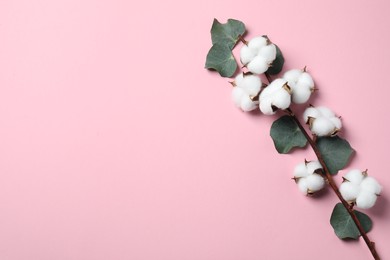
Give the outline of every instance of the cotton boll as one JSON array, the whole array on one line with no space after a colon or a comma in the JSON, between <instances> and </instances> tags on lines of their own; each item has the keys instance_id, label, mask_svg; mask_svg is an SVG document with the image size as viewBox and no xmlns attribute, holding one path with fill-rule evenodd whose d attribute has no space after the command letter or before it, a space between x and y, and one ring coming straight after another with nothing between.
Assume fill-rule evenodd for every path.
<instances>
[{"instance_id":1,"label":"cotton boll","mask_svg":"<svg viewBox=\"0 0 390 260\"><path fill-rule=\"evenodd\" d=\"M357 185L351 182L343 182L340 186L339 190L343 198L347 201L355 201L360 191L359 185Z\"/></svg>"},{"instance_id":2,"label":"cotton boll","mask_svg":"<svg viewBox=\"0 0 390 260\"><path fill-rule=\"evenodd\" d=\"M297 182L299 190L304 194L307 195L308 191L309 187L308 189L308 184L306 178L301 178L298 180L298 184Z\"/></svg>"},{"instance_id":3,"label":"cotton boll","mask_svg":"<svg viewBox=\"0 0 390 260\"><path fill-rule=\"evenodd\" d=\"M292 97L292 101L297 104L301 104L306 103L309 99L311 95L312 92L311 91L309 88L296 88L292 87L293 91Z\"/></svg>"},{"instance_id":4,"label":"cotton boll","mask_svg":"<svg viewBox=\"0 0 390 260\"><path fill-rule=\"evenodd\" d=\"M265 58L265 59L267 63L271 63L276 57L276 48L274 44L270 44L266 46L265 46L260 49L259 55Z\"/></svg>"},{"instance_id":5,"label":"cotton boll","mask_svg":"<svg viewBox=\"0 0 390 260\"><path fill-rule=\"evenodd\" d=\"M272 106L276 107L280 109L285 109L289 107L291 102L291 97L287 90L283 88L286 81L282 79L275 79L269 86L264 89L260 95L259 99L260 105L260 109L264 114L271 115L275 113L275 111L273 111Z\"/></svg>"},{"instance_id":6,"label":"cotton boll","mask_svg":"<svg viewBox=\"0 0 390 260\"><path fill-rule=\"evenodd\" d=\"M261 74L268 70L269 65L268 64L267 60L262 56L257 55L251 62L250 61L247 65L248 70L253 73L257 74Z\"/></svg>"},{"instance_id":7,"label":"cotton boll","mask_svg":"<svg viewBox=\"0 0 390 260\"><path fill-rule=\"evenodd\" d=\"M315 192L321 190L324 186L325 182L322 176L321 176L317 174L312 174L306 177L306 179L307 185L309 190L313 192Z\"/></svg>"},{"instance_id":8,"label":"cotton boll","mask_svg":"<svg viewBox=\"0 0 390 260\"><path fill-rule=\"evenodd\" d=\"M312 118L316 118L320 116L321 115L319 111L315 108L313 107L309 107L304 111L303 118L304 116L304 121L307 122L308 122L308 118L310 117Z\"/></svg>"},{"instance_id":9,"label":"cotton boll","mask_svg":"<svg viewBox=\"0 0 390 260\"><path fill-rule=\"evenodd\" d=\"M326 136L333 132L335 128L332 122L327 118L323 117L320 117L315 119L312 125L311 131L318 136Z\"/></svg>"},{"instance_id":10,"label":"cotton boll","mask_svg":"<svg viewBox=\"0 0 390 260\"><path fill-rule=\"evenodd\" d=\"M373 207L377 199L377 195L368 191L361 191L358 196L356 200L356 206L362 209L367 209Z\"/></svg>"},{"instance_id":11,"label":"cotton boll","mask_svg":"<svg viewBox=\"0 0 390 260\"><path fill-rule=\"evenodd\" d=\"M360 185L361 189L365 191L368 191L377 195L379 195L381 192L382 187L380 185L377 181L377 180L372 177L367 176L367 177L364 178Z\"/></svg>"},{"instance_id":12,"label":"cotton boll","mask_svg":"<svg viewBox=\"0 0 390 260\"><path fill-rule=\"evenodd\" d=\"M247 96L243 96L241 100L241 109L246 112L249 111L250 111L254 110L257 106L258 105L254 103L249 97L249 96L245 95Z\"/></svg>"},{"instance_id":13,"label":"cotton boll","mask_svg":"<svg viewBox=\"0 0 390 260\"><path fill-rule=\"evenodd\" d=\"M270 43L268 39L262 36L251 39L248 44L243 46L240 51L240 57L241 61L247 68L251 72L256 74L260 74L266 72L276 57L276 47L274 44Z\"/></svg>"},{"instance_id":14,"label":"cotton boll","mask_svg":"<svg viewBox=\"0 0 390 260\"><path fill-rule=\"evenodd\" d=\"M307 171L311 174L313 174L316 170L321 169L322 169L322 167L320 163L318 162L320 161L311 161L306 164Z\"/></svg>"},{"instance_id":15,"label":"cotton boll","mask_svg":"<svg viewBox=\"0 0 390 260\"><path fill-rule=\"evenodd\" d=\"M240 57L241 63L245 65L251 61L255 56L256 58L257 53L256 51L252 49L245 45L240 49Z\"/></svg>"},{"instance_id":16,"label":"cotton boll","mask_svg":"<svg viewBox=\"0 0 390 260\"><path fill-rule=\"evenodd\" d=\"M361 170L357 169L353 169L355 170L350 170L344 177L344 179L348 180L348 181L353 183L357 185L360 185L364 177L364 176Z\"/></svg>"},{"instance_id":17,"label":"cotton boll","mask_svg":"<svg viewBox=\"0 0 390 260\"><path fill-rule=\"evenodd\" d=\"M232 91L232 98L234 103L237 107L241 107L241 100L244 94L245 94L243 90L242 89L238 87L234 87Z\"/></svg>"},{"instance_id":18,"label":"cotton boll","mask_svg":"<svg viewBox=\"0 0 390 260\"><path fill-rule=\"evenodd\" d=\"M305 163L301 163L297 165L294 169L294 177L298 178L305 177L309 175L306 164Z\"/></svg>"}]
</instances>

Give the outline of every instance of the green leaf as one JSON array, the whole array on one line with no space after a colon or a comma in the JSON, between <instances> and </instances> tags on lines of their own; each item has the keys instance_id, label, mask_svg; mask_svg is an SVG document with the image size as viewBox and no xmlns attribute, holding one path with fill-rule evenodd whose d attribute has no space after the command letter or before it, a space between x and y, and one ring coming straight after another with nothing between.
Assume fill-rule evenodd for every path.
<instances>
[{"instance_id":1,"label":"green leaf","mask_svg":"<svg viewBox=\"0 0 390 260\"><path fill-rule=\"evenodd\" d=\"M227 45L230 49L233 49L240 35L243 35L245 32L245 24L240 21L232 19L228 19L227 23L223 24L218 21L217 19L214 19L211 30L212 43L215 44L223 44Z\"/></svg>"},{"instance_id":2,"label":"green leaf","mask_svg":"<svg viewBox=\"0 0 390 260\"><path fill-rule=\"evenodd\" d=\"M361 235L357 227L352 218L349 214L347 210L342 203L338 203L333 210L330 220L330 222L337 236L341 239L348 239L346 238L357 239ZM355 215L361 224L363 229L366 233L370 231L372 227L372 222L370 218L365 214L361 212L354 210Z\"/></svg>"},{"instance_id":3,"label":"green leaf","mask_svg":"<svg viewBox=\"0 0 390 260\"><path fill-rule=\"evenodd\" d=\"M284 64L284 58L282 53L279 47L275 44L274 44L276 48L276 57L272 64L267 71L267 73L271 75L275 75L281 72L282 69Z\"/></svg>"},{"instance_id":4,"label":"green leaf","mask_svg":"<svg viewBox=\"0 0 390 260\"><path fill-rule=\"evenodd\" d=\"M347 141L337 136L333 137L321 137L317 139L317 146L331 174L337 174L337 172L345 167L349 161L354 151L353 149Z\"/></svg>"},{"instance_id":5,"label":"green leaf","mask_svg":"<svg viewBox=\"0 0 390 260\"><path fill-rule=\"evenodd\" d=\"M207 54L205 68L210 69L212 69L218 71L221 76L224 77L230 77L233 75L237 68L237 63L230 49L227 45L223 44L214 44Z\"/></svg>"},{"instance_id":6,"label":"green leaf","mask_svg":"<svg viewBox=\"0 0 390 260\"><path fill-rule=\"evenodd\" d=\"M286 115L281 117L272 123L270 134L273 140L276 150L280 153L285 154L289 152L292 148L297 147L303 147L307 144L307 140L295 121L291 116Z\"/></svg>"}]
</instances>

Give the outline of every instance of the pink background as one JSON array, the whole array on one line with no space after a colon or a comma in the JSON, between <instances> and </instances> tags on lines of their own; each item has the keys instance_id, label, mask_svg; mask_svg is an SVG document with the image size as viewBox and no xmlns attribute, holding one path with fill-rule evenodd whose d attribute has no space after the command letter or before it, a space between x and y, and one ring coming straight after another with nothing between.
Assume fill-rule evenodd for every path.
<instances>
[{"instance_id":1,"label":"pink background","mask_svg":"<svg viewBox=\"0 0 390 260\"><path fill-rule=\"evenodd\" d=\"M0 0L0 260L122 259L143 260L192 260L315 259L370 259L370 254L364 242L343 242L336 237L329 223L330 214L337 200L331 191L316 199L304 197L290 179L294 166L305 158L314 159L311 150L298 151L291 155L278 155L269 136L269 129L274 117L266 117L255 113L245 114L234 107L230 99L231 89L226 80L204 69L205 56L211 45L209 32L214 16L224 22L228 18L236 18L245 22L249 31L247 38L265 33L283 50L286 60L285 69L308 67L320 90L311 103L329 106L342 116L345 127L343 134L358 152L349 168L366 169L382 183L384 190L376 208L365 211L374 220L374 228L368 235L374 240L383 259L390 259L389 188L388 146L390 142L388 126L389 111L390 21L388 1L280 1L261 0L223 1L196 1L56 0Z\"/></svg>"}]
</instances>

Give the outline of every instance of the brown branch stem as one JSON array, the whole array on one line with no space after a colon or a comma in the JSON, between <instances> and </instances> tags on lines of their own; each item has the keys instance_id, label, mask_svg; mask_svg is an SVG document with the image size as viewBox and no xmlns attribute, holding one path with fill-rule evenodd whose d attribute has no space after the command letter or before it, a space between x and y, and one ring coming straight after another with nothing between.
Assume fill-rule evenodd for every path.
<instances>
[{"instance_id":1,"label":"brown branch stem","mask_svg":"<svg viewBox=\"0 0 390 260\"><path fill-rule=\"evenodd\" d=\"M375 260L381 260L375 248L375 243L370 240L363 228L355 213L353 208L349 204L342 196L326 164L325 163L323 158L313 138L309 136L309 135L301 123L292 110L288 108L286 111L293 119L297 124L300 129L309 143L322 167L324 171L324 175L330 186L345 208L348 212L358 229L360 233L368 247L371 253Z\"/></svg>"},{"instance_id":2,"label":"brown branch stem","mask_svg":"<svg viewBox=\"0 0 390 260\"><path fill-rule=\"evenodd\" d=\"M363 228L355 213L353 208L349 204L342 196L326 164L325 163L323 158L316 144L315 139L311 137L301 123L292 110L289 108L285 110L293 119L297 124L300 129L309 143L315 154L322 167L324 172L324 176L332 189L343 205L351 217L359 231L370 251L375 260L380 260L380 257L375 248L375 243L370 240ZM265 75L269 83L273 80L271 77L266 71Z\"/></svg>"}]
</instances>

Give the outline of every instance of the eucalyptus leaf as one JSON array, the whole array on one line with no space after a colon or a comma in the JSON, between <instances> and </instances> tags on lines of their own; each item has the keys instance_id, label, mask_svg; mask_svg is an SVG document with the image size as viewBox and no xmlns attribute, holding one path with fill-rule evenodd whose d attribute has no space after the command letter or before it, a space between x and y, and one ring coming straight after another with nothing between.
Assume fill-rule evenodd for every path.
<instances>
[{"instance_id":1,"label":"eucalyptus leaf","mask_svg":"<svg viewBox=\"0 0 390 260\"><path fill-rule=\"evenodd\" d=\"M316 143L319 150L331 174L337 174L337 172L345 167L349 161L354 151L353 149L347 141L337 136L332 137L321 137L317 139Z\"/></svg>"},{"instance_id":2,"label":"eucalyptus leaf","mask_svg":"<svg viewBox=\"0 0 390 260\"><path fill-rule=\"evenodd\" d=\"M295 147L303 147L307 145L307 140L295 121L291 116L285 115L273 122L271 129L270 134L272 138L276 149L279 153L284 154L288 153L292 149Z\"/></svg>"},{"instance_id":3,"label":"eucalyptus leaf","mask_svg":"<svg viewBox=\"0 0 390 260\"><path fill-rule=\"evenodd\" d=\"M357 227L352 218L349 214L347 210L342 203L338 203L333 210L330 220L330 224L331 224L337 236L341 239L346 239L348 238L353 239L357 239L361 235ZM361 225L366 233L370 231L372 227L372 222L370 218L365 214L361 212L354 210L354 212Z\"/></svg>"},{"instance_id":4,"label":"eucalyptus leaf","mask_svg":"<svg viewBox=\"0 0 390 260\"><path fill-rule=\"evenodd\" d=\"M245 24L240 21L233 19L228 19L227 23L223 24L221 23L216 19L214 19L211 30L212 43L215 44L223 44L227 45L230 49L233 49L240 35L243 35L245 32Z\"/></svg>"},{"instance_id":5,"label":"eucalyptus leaf","mask_svg":"<svg viewBox=\"0 0 390 260\"><path fill-rule=\"evenodd\" d=\"M267 73L271 75L275 75L279 73L280 73L283 68L284 62L284 58L282 53L279 47L275 44L274 44L276 48L276 57L267 71Z\"/></svg>"},{"instance_id":6,"label":"eucalyptus leaf","mask_svg":"<svg viewBox=\"0 0 390 260\"><path fill-rule=\"evenodd\" d=\"M223 44L214 44L207 54L205 68L210 69L212 69L218 71L221 76L224 77L230 77L233 75L237 68L237 63L230 49L227 45Z\"/></svg>"}]
</instances>

